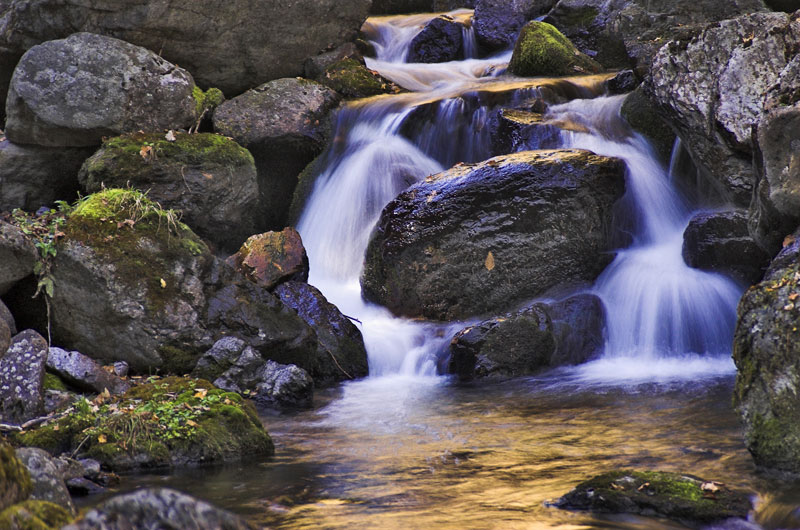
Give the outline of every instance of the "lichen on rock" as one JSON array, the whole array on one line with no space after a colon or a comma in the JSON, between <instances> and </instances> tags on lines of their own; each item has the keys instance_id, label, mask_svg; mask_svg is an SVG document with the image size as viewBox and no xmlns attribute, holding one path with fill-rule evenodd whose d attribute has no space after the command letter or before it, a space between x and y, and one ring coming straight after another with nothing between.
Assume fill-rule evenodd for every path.
<instances>
[{"instance_id":1,"label":"lichen on rock","mask_svg":"<svg viewBox=\"0 0 800 530\"><path fill-rule=\"evenodd\" d=\"M581 52L560 32L553 26L545 22L531 21L523 27L517 40L509 66L509 70L516 75L529 77L538 76L559 76L599 72L603 67Z\"/></svg>"}]
</instances>

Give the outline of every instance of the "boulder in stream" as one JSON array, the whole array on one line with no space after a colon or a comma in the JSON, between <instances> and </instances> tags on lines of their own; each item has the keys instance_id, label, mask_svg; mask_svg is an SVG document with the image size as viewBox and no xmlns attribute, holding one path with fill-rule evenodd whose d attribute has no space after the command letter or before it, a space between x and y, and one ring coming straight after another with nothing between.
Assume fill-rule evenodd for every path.
<instances>
[{"instance_id":1,"label":"boulder in stream","mask_svg":"<svg viewBox=\"0 0 800 530\"><path fill-rule=\"evenodd\" d=\"M528 22L539 16L546 14L551 7L555 4L557 0L475 0L474 23L477 41L488 50L501 50L512 47L522 27Z\"/></svg>"},{"instance_id":2,"label":"boulder in stream","mask_svg":"<svg viewBox=\"0 0 800 530\"><path fill-rule=\"evenodd\" d=\"M75 147L100 145L103 136L113 136L142 129L153 130L188 128L195 123L197 110L193 96L194 81L190 74L151 51L116 39L88 33L76 33L65 39L51 41L35 46L25 53L17 66L10 84L6 108L7 117L5 133L10 141L20 144Z\"/></svg>"},{"instance_id":3,"label":"boulder in stream","mask_svg":"<svg viewBox=\"0 0 800 530\"><path fill-rule=\"evenodd\" d=\"M376 71L369 69L358 61L352 58L346 58L328 66L318 78L321 83L335 91L345 98L352 99L364 98L384 94L399 93L402 89Z\"/></svg>"},{"instance_id":4,"label":"boulder in stream","mask_svg":"<svg viewBox=\"0 0 800 530\"><path fill-rule=\"evenodd\" d=\"M409 46L407 62L412 63L439 63L463 59L463 25L455 21L451 16L441 15L430 21L421 32L414 37Z\"/></svg>"},{"instance_id":5,"label":"boulder in stream","mask_svg":"<svg viewBox=\"0 0 800 530\"><path fill-rule=\"evenodd\" d=\"M551 291L593 281L613 258L609 237L613 203L624 193L624 163L618 159L599 156L587 151L568 149L548 151L528 151L498 157L476 164L463 164L428 178L406 190L384 208L367 250L361 282L365 298L386 306L396 314L447 320L502 313L519 303Z\"/></svg>"},{"instance_id":6,"label":"boulder in stream","mask_svg":"<svg viewBox=\"0 0 800 530\"><path fill-rule=\"evenodd\" d=\"M560 76L600 72L602 67L589 57L581 52L561 33L553 26L547 23L538 21L531 21L523 27L516 42L509 66L509 71L518 76L528 77L543 76Z\"/></svg>"},{"instance_id":7,"label":"boulder in stream","mask_svg":"<svg viewBox=\"0 0 800 530\"><path fill-rule=\"evenodd\" d=\"M553 504L564 509L588 510L604 513L625 513L662 516L692 525L705 525L733 518L746 519L753 506L748 494L730 489L724 484L699 478L691 475L656 471L619 470L601 474L580 484Z\"/></svg>"}]
</instances>

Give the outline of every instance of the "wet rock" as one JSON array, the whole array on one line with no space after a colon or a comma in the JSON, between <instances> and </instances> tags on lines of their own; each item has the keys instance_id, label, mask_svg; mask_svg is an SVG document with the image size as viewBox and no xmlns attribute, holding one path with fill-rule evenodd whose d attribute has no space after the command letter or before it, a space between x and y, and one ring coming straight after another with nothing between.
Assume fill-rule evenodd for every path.
<instances>
[{"instance_id":1,"label":"wet rock","mask_svg":"<svg viewBox=\"0 0 800 530\"><path fill-rule=\"evenodd\" d=\"M15 442L21 445L41 448L52 454L69 453L98 460L104 468L115 472L231 461L269 456L275 451L272 442L260 421L252 404L243 400L238 394L217 388L207 381L196 379L169 377L133 386L125 395L113 397L105 402L107 406L94 410L87 401L78 402L57 420L21 433L14 434ZM89 475L89 479L103 482L103 478Z\"/></svg>"},{"instance_id":2,"label":"wet rock","mask_svg":"<svg viewBox=\"0 0 800 530\"><path fill-rule=\"evenodd\" d=\"M328 383L368 376L368 359L361 332L351 320L340 312L338 308L329 302L318 289L306 283L292 282L280 284L274 292L286 306L296 310L299 316L314 329L318 338L319 346L315 363L310 372L317 386Z\"/></svg>"},{"instance_id":3,"label":"wet rock","mask_svg":"<svg viewBox=\"0 0 800 530\"><path fill-rule=\"evenodd\" d=\"M800 474L800 425L796 420L800 411L800 404L794 382L800 379L800 342L798 338L800 321L800 232L786 240L787 245L772 262L761 282L751 288L743 295L738 307L733 352L737 372L734 401L744 423L745 442L757 465Z\"/></svg>"},{"instance_id":4,"label":"wet rock","mask_svg":"<svg viewBox=\"0 0 800 530\"><path fill-rule=\"evenodd\" d=\"M684 233L683 254L684 259L689 266L702 269L725 273L733 276L743 283L750 285L757 282L761 279L771 257L757 245L747 231L747 215L743 210L732 211L697 214L693 217Z\"/></svg>"},{"instance_id":5,"label":"wet rock","mask_svg":"<svg viewBox=\"0 0 800 530\"><path fill-rule=\"evenodd\" d=\"M173 527L188 530L253 530L250 524L240 517L182 493L164 488L146 488L114 497L88 512L71 525L66 526L61 530L108 530L116 528L152 528Z\"/></svg>"},{"instance_id":6,"label":"wet rock","mask_svg":"<svg viewBox=\"0 0 800 530\"><path fill-rule=\"evenodd\" d=\"M29 497L33 487L29 473L26 467L17 457L14 449L2 439L0 439L0 511L4 510L8 507L24 500Z\"/></svg>"},{"instance_id":7,"label":"wet rock","mask_svg":"<svg viewBox=\"0 0 800 530\"><path fill-rule=\"evenodd\" d=\"M77 478L72 478L66 481L66 486L68 489L70 494L74 496L83 496L94 495L105 492L108 490L92 481L82 477L75 477Z\"/></svg>"},{"instance_id":8,"label":"wet rock","mask_svg":"<svg viewBox=\"0 0 800 530\"><path fill-rule=\"evenodd\" d=\"M44 409L46 414L64 409L79 398L78 394L70 391L62 390L46 389L44 395ZM47 378L47 373L45 377Z\"/></svg>"},{"instance_id":9,"label":"wet rock","mask_svg":"<svg viewBox=\"0 0 800 530\"><path fill-rule=\"evenodd\" d=\"M375 15L408 14L412 13L429 12L433 11L433 0L373 0L370 14Z\"/></svg>"},{"instance_id":10,"label":"wet rock","mask_svg":"<svg viewBox=\"0 0 800 530\"><path fill-rule=\"evenodd\" d=\"M344 59L333 64L326 68L324 72L318 79L321 83L335 91L345 98L354 99L369 97L382 94L389 94L401 92L401 88L375 71L367 68L359 62L353 59Z\"/></svg>"},{"instance_id":11,"label":"wet rock","mask_svg":"<svg viewBox=\"0 0 800 530\"><path fill-rule=\"evenodd\" d=\"M547 121L541 113L514 109L501 109L497 116L496 125L491 134L493 151L497 153L512 153L530 149L550 149L557 148L561 143L560 127Z\"/></svg>"},{"instance_id":12,"label":"wet rock","mask_svg":"<svg viewBox=\"0 0 800 530\"><path fill-rule=\"evenodd\" d=\"M268 292L248 281L210 253L207 247L190 229L137 192L126 190L108 190L88 197L69 215L54 264L55 291L52 303L53 340L97 360L110 361L125 360L134 371L150 373L156 370L181 374L190 372L199 356L223 335L235 334L272 360L310 366L316 347L313 331L294 313Z\"/></svg>"},{"instance_id":13,"label":"wet rock","mask_svg":"<svg viewBox=\"0 0 800 530\"><path fill-rule=\"evenodd\" d=\"M528 22L539 16L546 14L551 7L555 4L557 0L475 0L474 25L477 39L481 45L490 50L500 50L509 48L514 44L521 29Z\"/></svg>"},{"instance_id":14,"label":"wet rock","mask_svg":"<svg viewBox=\"0 0 800 530\"><path fill-rule=\"evenodd\" d=\"M247 239L237 253L228 258L227 262L250 280L266 289L272 290L278 285L287 281L297 281L304 282L308 280L309 266L308 258L299 233L294 228L288 227L280 232L269 232L255 235Z\"/></svg>"},{"instance_id":15,"label":"wet rock","mask_svg":"<svg viewBox=\"0 0 800 530\"><path fill-rule=\"evenodd\" d=\"M9 530L20 530L60 528L74 520L71 512L61 506L47 501L33 500L27 500L10 507L0 513L0 527Z\"/></svg>"},{"instance_id":16,"label":"wet rock","mask_svg":"<svg viewBox=\"0 0 800 530\"><path fill-rule=\"evenodd\" d=\"M608 237L612 206L624 191L624 166L621 161L580 150L532 151L497 157L477 164L460 165L408 188L384 208L367 251L362 282L364 296L385 306L397 314L449 320L485 314L501 314L520 302L534 298L550 290L592 281L612 259Z\"/></svg>"},{"instance_id":17,"label":"wet rock","mask_svg":"<svg viewBox=\"0 0 800 530\"><path fill-rule=\"evenodd\" d=\"M43 415L44 411L44 390L43 385L48 346L46 340L33 330L26 330L13 337L9 348L0 359L0 422L18 424Z\"/></svg>"},{"instance_id":18,"label":"wet rock","mask_svg":"<svg viewBox=\"0 0 800 530\"><path fill-rule=\"evenodd\" d=\"M658 113L654 105L644 92L643 88L639 87L624 99L620 112L625 121L637 132L645 136L655 149L661 161L665 164L669 163L676 138L676 135L665 120Z\"/></svg>"},{"instance_id":19,"label":"wet rock","mask_svg":"<svg viewBox=\"0 0 800 530\"><path fill-rule=\"evenodd\" d=\"M619 72L613 77L607 80L604 84L607 90L611 94L622 94L635 90L639 84L639 82L633 70L627 69Z\"/></svg>"},{"instance_id":20,"label":"wet rock","mask_svg":"<svg viewBox=\"0 0 800 530\"><path fill-rule=\"evenodd\" d=\"M753 505L745 492L731 490L724 484L692 476L666 472L621 470L604 473L582 483L558 500L554 505L566 509L588 510L604 513L628 513L661 516L687 523L704 525L732 518L746 518Z\"/></svg>"},{"instance_id":21,"label":"wet rock","mask_svg":"<svg viewBox=\"0 0 800 530\"><path fill-rule=\"evenodd\" d=\"M62 474L52 457L45 450L28 447L17 449L16 456L26 467L30 474L33 487L30 499L52 502L74 513L75 508L73 504Z\"/></svg>"},{"instance_id":22,"label":"wet rock","mask_svg":"<svg viewBox=\"0 0 800 530\"><path fill-rule=\"evenodd\" d=\"M605 313L601 300L593 295L578 295L556 303L535 303L520 311L491 319L466 328L457 333L450 343L448 372L459 376L460 380L470 380L476 377L530 375L549 368L582 363L600 354L604 343Z\"/></svg>"},{"instance_id":23,"label":"wet rock","mask_svg":"<svg viewBox=\"0 0 800 530\"><path fill-rule=\"evenodd\" d=\"M115 361L113 365L114 374L118 376L123 378L127 376L129 372L129 366L127 362L123 361Z\"/></svg>"},{"instance_id":24,"label":"wet rock","mask_svg":"<svg viewBox=\"0 0 800 530\"><path fill-rule=\"evenodd\" d=\"M0 320L0 352L5 353L11 344L11 339L12 335L7 323L3 320Z\"/></svg>"},{"instance_id":25,"label":"wet rock","mask_svg":"<svg viewBox=\"0 0 800 530\"><path fill-rule=\"evenodd\" d=\"M70 201L77 197L79 186L77 175L82 164L93 152L93 148L49 148L27 145L16 145L6 139L0 141L0 211L8 211L19 208L29 211L34 211L43 206L52 205L57 199Z\"/></svg>"},{"instance_id":26,"label":"wet rock","mask_svg":"<svg viewBox=\"0 0 800 530\"><path fill-rule=\"evenodd\" d=\"M412 63L439 63L463 59L463 26L447 15L442 15L430 21L419 34L414 37L409 46L407 62Z\"/></svg>"},{"instance_id":27,"label":"wet rock","mask_svg":"<svg viewBox=\"0 0 800 530\"><path fill-rule=\"evenodd\" d=\"M2 300L0 300L0 321L4 322L9 330L12 336L16 335L17 331L16 324L13 316L8 308Z\"/></svg>"},{"instance_id":28,"label":"wet rock","mask_svg":"<svg viewBox=\"0 0 800 530\"><path fill-rule=\"evenodd\" d=\"M106 188L133 188L147 191L147 197L165 207L181 212L181 219L202 237L209 240L218 248L233 251L249 236L263 229L264 223L260 218L258 181L255 164L251 154L233 141L220 135L205 133L198 134L172 133L171 140L162 133L137 133L107 140L97 152L87 160L81 169L79 179L84 189L91 194Z\"/></svg>"},{"instance_id":29,"label":"wet rock","mask_svg":"<svg viewBox=\"0 0 800 530\"><path fill-rule=\"evenodd\" d=\"M240 340L232 337L227 337L217 342L199 361L192 376L215 377L213 384L219 388L251 397L262 403L284 407L310 406L313 396L313 381L306 371L294 365L285 365L265 360L260 354Z\"/></svg>"},{"instance_id":30,"label":"wet rock","mask_svg":"<svg viewBox=\"0 0 800 530\"><path fill-rule=\"evenodd\" d=\"M800 40L800 23L783 13L755 13L712 25L690 41L674 41L663 47L653 60L652 75L644 86L662 114L682 138L696 165L716 183L723 195L738 205L747 206L751 200L754 178L752 163L754 150L752 128L764 118L767 92L779 79Z\"/></svg>"},{"instance_id":31,"label":"wet rock","mask_svg":"<svg viewBox=\"0 0 800 530\"><path fill-rule=\"evenodd\" d=\"M0 220L0 295L4 294L19 281L33 274L33 268L38 259L38 252L31 240L27 238L20 228L4 221Z\"/></svg>"},{"instance_id":32,"label":"wet rock","mask_svg":"<svg viewBox=\"0 0 800 530\"><path fill-rule=\"evenodd\" d=\"M107 390L112 394L123 394L130 388L129 383L110 373L92 359L76 351L68 351L55 347L50 347L46 364L48 371L54 373L70 385L78 389L99 394Z\"/></svg>"},{"instance_id":33,"label":"wet rock","mask_svg":"<svg viewBox=\"0 0 800 530\"><path fill-rule=\"evenodd\" d=\"M5 134L10 141L20 144L33 144L45 146L88 146L99 145L103 136L112 136L141 129L154 130L189 128L196 119L195 101L192 96L194 83L190 74L150 51L119 40L87 33L79 33L62 40L50 41L32 48L20 60L10 84L6 108L7 117Z\"/></svg>"},{"instance_id":34,"label":"wet rock","mask_svg":"<svg viewBox=\"0 0 800 530\"><path fill-rule=\"evenodd\" d=\"M319 78L323 75L326 68L344 59L352 59L363 65L364 63L363 55L356 44L348 42L331 51L320 54L310 58L305 61L304 66L305 78L315 80Z\"/></svg>"},{"instance_id":35,"label":"wet rock","mask_svg":"<svg viewBox=\"0 0 800 530\"><path fill-rule=\"evenodd\" d=\"M318 83L298 78L271 81L223 103L215 110L213 119L215 131L230 137L253 153L258 174L260 201L263 209L264 225L267 229L282 229L286 224L286 217L297 180L297 176L309 162L321 152L328 138L327 121L329 114L339 102L339 96L332 90Z\"/></svg>"},{"instance_id":36,"label":"wet rock","mask_svg":"<svg viewBox=\"0 0 800 530\"><path fill-rule=\"evenodd\" d=\"M583 51L608 68L634 68L638 76L643 77L648 73L653 56L664 43L672 39L687 39L703 29L708 23L723 20L747 13L767 10L761 0L734 0L723 2L712 0L559 0L544 20L555 26Z\"/></svg>"},{"instance_id":37,"label":"wet rock","mask_svg":"<svg viewBox=\"0 0 800 530\"><path fill-rule=\"evenodd\" d=\"M798 125L800 125L800 63L800 57L795 55L783 71L777 83L769 89L765 105L766 113L759 122L755 131L755 193L750 208L750 231L761 246L773 255L779 251L784 237L800 225L799 203L797 191L800 184L800 160L796 155L800 139Z\"/></svg>"},{"instance_id":38,"label":"wet rock","mask_svg":"<svg viewBox=\"0 0 800 530\"><path fill-rule=\"evenodd\" d=\"M217 87L232 97L269 80L301 75L305 58L350 40L355 36L367 16L371 2L367 0L340 2L336 0L305 0L298 2L273 2L255 5L249 0L235 0L223 4L203 3L164 3L153 0L95 0L65 3L61 0L38 0L34 10L27 0L9 0L0 23L0 46L5 52L4 56L10 64L32 45L83 31L115 37L157 52L168 61L177 64L191 72L201 87Z\"/></svg>"},{"instance_id":39,"label":"wet rock","mask_svg":"<svg viewBox=\"0 0 800 530\"><path fill-rule=\"evenodd\" d=\"M553 26L544 22L532 21L523 27L516 42L509 66L509 71L518 76L528 77L543 76L560 76L599 72L602 67L586 55L581 52L562 34Z\"/></svg>"}]
</instances>

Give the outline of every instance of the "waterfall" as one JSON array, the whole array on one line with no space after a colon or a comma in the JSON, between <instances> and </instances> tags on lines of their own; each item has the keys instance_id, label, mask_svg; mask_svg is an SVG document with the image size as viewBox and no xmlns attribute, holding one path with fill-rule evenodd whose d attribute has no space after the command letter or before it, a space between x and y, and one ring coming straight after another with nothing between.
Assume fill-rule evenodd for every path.
<instances>
[{"instance_id":1,"label":"waterfall","mask_svg":"<svg viewBox=\"0 0 800 530\"><path fill-rule=\"evenodd\" d=\"M395 318L385 309L361 300L359 278L369 236L386 204L409 185L461 162L474 162L490 157L491 143L485 126L492 113L505 106L513 106L540 94L538 87L547 84L579 97L591 97L591 90L560 80L525 80L493 77L492 73L505 67L511 52L480 60L472 59L440 64L409 64L404 62L406 48L420 28L435 15L370 19L364 29L373 38L378 57L368 60L368 66L413 92L352 103L339 113L334 144L321 159L319 174L298 226L311 261L310 281L346 314L360 319L372 375L402 374L435 375L436 353L464 323L434 324ZM603 359L577 368L580 377L601 379L729 372L734 368L729 358L736 304L742 289L724 276L688 268L681 257L682 235L692 211L642 136L632 133L618 113L624 96L577 99L550 107L547 118L581 124L590 132L561 132L562 147L577 147L622 159L627 165L627 192L620 209L617 231L627 232L630 245L617 251L616 258L597 281L593 290L605 303L608 319L608 342ZM537 149L540 145L521 145L518 149Z\"/></svg>"}]
</instances>

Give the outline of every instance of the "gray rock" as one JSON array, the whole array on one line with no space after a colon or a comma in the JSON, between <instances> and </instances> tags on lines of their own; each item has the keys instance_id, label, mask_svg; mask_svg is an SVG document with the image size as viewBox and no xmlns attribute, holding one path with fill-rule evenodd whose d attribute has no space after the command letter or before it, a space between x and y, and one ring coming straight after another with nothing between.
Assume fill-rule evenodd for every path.
<instances>
[{"instance_id":1,"label":"gray rock","mask_svg":"<svg viewBox=\"0 0 800 530\"><path fill-rule=\"evenodd\" d=\"M733 276L742 283L749 285L756 283L761 279L770 260L770 256L756 244L748 232L747 223L747 214L742 210L698 214L693 217L684 233L683 256L686 263L692 267L725 273Z\"/></svg>"},{"instance_id":2,"label":"gray rock","mask_svg":"<svg viewBox=\"0 0 800 530\"><path fill-rule=\"evenodd\" d=\"M5 354L0 360L0 420L4 423L21 424L28 420L44 415L44 390L43 385L48 346L46 340L33 330L25 330L12 338L11 345Z\"/></svg>"},{"instance_id":3,"label":"gray rock","mask_svg":"<svg viewBox=\"0 0 800 530\"><path fill-rule=\"evenodd\" d=\"M44 412L47 414L64 409L79 398L81 397L73 392L50 389L46 389L44 396Z\"/></svg>"},{"instance_id":4,"label":"gray rock","mask_svg":"<svg viewBox=\"0 0 800 530\"><path fill-rule=\"evenodd\" d=\"M164 214L154 214L139 220L132 228L123 222L135 215L131 208L143 199L131 191L116 199L113 191L93 195L70 214L65 227L66 235L55 259L54 274L56 287L52 303L53 340L99 361L125 360L134 371L150 373L154 370L182 374L190 372L198 358L222 336L234 334L270 359L306 366L313 364L316 342L313 330L269 292L248 281L210 253L207 247L182 223L170 225ZM103 207L105 201L113 206L102 217L92 216L93 208Z\"/></svg>"},{"instance_id":5,"label":"gray rock","mask_svg":"<svg viewBox=\"0 0 800 530\"><path fill-rule=\"evenodd\" d=\"M463 46L463 25L457 22L453 18L446 15L442 15L431 20L423 29L410 43L407 59L408 63L440 63L462 59L464 55Z\"/></svg>"},{"instance_id":6,"label":"gray rock","mask_svg":"<svg viewBox=\"0 0 800 530\"><path fill-rule=\"evenodd\" d=\"M498 157L476 164L459 165L409 188L384 208L367 250L362 283L364 297L386 306L397 314L449 320L485 314L501 314L517 304L548 292L593 281L611 260L609 230L613 203L624 193L624 164L618 159L603 157L581 150L557 150L553 151L529 151Z\"/></svg>"},{"instance_id":7,"label":"gray rock","mask_svg":"<svg viewBox=\"0 0 800 530\"><path fill-rule=\"evenodd\" d=\"M120 377L126 377L129 372L129 366L127 362L123 361L117 361L113 363L114 374Z\"/></svg>"},{"instance_id":8,"label":"gray rock","mask_svg":"<svg viewBox=\"0 0 800 530\"><path fill-rule=\"evenodd\" d=\"M658 113L655 106L645 93L641 86L625 97L620 112L625 121L637 132L645 136L654 148L661 160L665 165L669 163L676 139L676 135L669 125Z\"/></svg>"},{"instance_id":9,"label":"gray rock","mask_svg":"<svg viewBox=\"0 0 800 530\"><path fill-rule=\"evenodd\" d=\"M639 84L639 82L633 70L627 69L619 72L613 77L602 83L610 94L622 94L635 90Z\"/></svg>"},{"instance_id":10,"label":"gray rock","mask_svg":"<svg viewBox=\"0 0 800 530\"><path fill-rule=\"evenodd\" d=\"M92 155L93 148L50 148L35 146L14 144L7 140L0 141L0 211L10 211L17 207L29 211L34 211L43 206L52 205L57 199L70 201L76 198L79 189L78 172L85 159Z\"/></svg>"},{"instance_id":11,"label":"gray rock","mask_svg":"<svg viewBox=\"0 0 800 530\"><path fill-rule=\"evenodd\" d=\"M112 394L124 394L130 387L129 383L110 373L92 359L76 351L69 351L56 347L50 347L46 364L48 371L54 373L74 388L96 393L101 393L106 389Z\"/></svg>"},{"instance_id":12,"label":"gray rock","mask_svg":"<svg viewBox=\"0 0 800 530\"><path fill-rule=\"evenodd\" d=\"M259 204L258 180L254 161L251 154L233 141L218 135L206 133L195 134L173 133L171 141L166 139L164 132L128 135L109 140L85 162L78 177L85 191L92 193L108 188L133 188L147 191L147 197L165 207L181 212L181 219L199 235L227 253L234 251L250 236L263 230L265 226ZM147 159L140 156L140 149L146 146L152 147L153 156Z\"/></svg>"},{"instance_id":13,"label":"gray rock","mask_svg":"<svg viewBox=\"0 0 800 530\"><path fill-rule=\"evenodd\" d=\"M275 289L274 294L287 306L295 310L301 318L313 328L316 333L319 343L316 361L310 372L316 385L363 377L368 375L368 359L361 332L351 320L341 313L337 307L329 302L317 288L306 283L296 282L286 282Z\"/></svg>"},{"instance_id":14,"label":"gray rock","mask_svg":"<svg viewBox=\"0 0 800 530\"><path fill-rule=\"evenodd\" d=\"M31 499L52 502L74 513L75 509L65 483L64 477L55 460L46 451L36 448L21 448L16 450L17 457L27 468L30 474L33 485Z\"/></svg>"},{"instance_id":15,"label":"gray rock","mask_svg":"<svg viewBox=\"0 0 800 530\"><path fill-rule=\"evenodd\" d=\"M192 373L193 377L212 381L217 378L230 368L249 346L242 340L233 336L226 336L215 342L213 346L200 357Z\"/></svg>"},{"instance_id":16,"label":"gray rock","mask_svg":"<svg viewBox=\"0 0 800 530\"><path fill-rule=\"evenodd\" d=\"M118 530L140 528L179 528L183 530L254 530L247 522L238 516L177 491L159 488L145 488L133 492L113 497L88 512L77 521L63 528L62 530Z\"/></svg>"},{"instance_id":17,"label":"gray rock","mask_svg":"<svg viewBox=\"0 0 800 530\"><path fill-rule=\"evenodd\" d=\"M83 496L94 495L106 492L108 490L88 479L81 477L75 477L66 481L66 486L71 495L78 496Z\"/></svg>"},{"instance_id":18,"label":"gray rock","mask_svg":"<svg viewBox=\"0 0 800 530\"><path fill-rule=\"evenodd\" d=\"M0 299L0 320L4 322L8 328L12 336L17 334L17 330L14 318L10 311L3 301Z\"/></svg>"},{"instance_id":19,"label":"gray rock","mask_svg":"<svg viewBox=\"0 0 800 530\"><path fill-rule=\"evenodd\" d=\"M216 109L213 116L214 128L219 133L232 138L251 152L255 159L259 182L260 203L264 209L265 222L268 229L281 231L286 225L286 218L298 176L309 162L321 152L328 138L327 119L331 110L339 103L340 98L334 91L316 82L292 78L271 81L225 102Z\"/></svg>"},{"instance_id":20,"label":"gray rock","mask_svg":"<svg viewBox=\"0 0 800 530\"><path fill-rule=\"evenodd\" d=\"M113 136L142 129L155 131L188 128L196 119L196 107L192 92L194 81L189 73L148 50L119 40L87 33L77 33L65 39L46 42L27 51L18 64L11 81L6 107L6 136L14 143L48 146L98 146L103 136Z\"/></svg>"},{"instance_id":21,"label":"gray rock","mask_svg":"<svg viewBox=\"0 0 800 530\"><path fill-rule=\"evenodd\" d=\"M489 50L499 50L509 48L514 44L521 28L528 22L539 16L546 14L557 0L476 0L473 24L478 42Z\"/></svg>"},{"instance_id":22,"label":"gray rock","mask_svg":"<svg viewBox=\"0 0 800 530\"><path fill-rule=\"evenodd\" d=\"M236 0L224 3L164 2L153 0L92 0L84 2L65 2L61 0L11 0L0 18L0 49L4 49L7 62L11 63L34 44L83 31L115 37L157 52L167 60L191 71L200 86L207 88L213 86L232 96L272 79L302 75L303 60L326 49L330 49L355 37L367 15L371 4L370 0L339 1L335 0L304 0L289 2L262 2L251 0Z\"/></svg>"},{"instance_id":23,"label":"gray rock","mask_svg":"<svg viewBox=\"0 0 800 530\"><path fill-rule=\"evenodd\" d=\"M697 166L716 183L723 194L737 205L745 206L750 203L754 179L752 164L754 149L751 130L764 117L767 92L779 79L800 40L800 23L784 13L756 13L713 24L690 41L674 41L663 47L654 58L652 72L645 88L664 116L683 140Z\"/></svg>"},{"instance_id":24,"label":"gray rock","mask_svg":"<svg viewBox=\"0 0 800 530\"><path fill-rule=\"evenodd\" d=\"M494 127L491 132L492 146L493 152L500 154L505 153L510 153L534 149L551 149L556 148L562 143L561 136L561 128L545 119L542 113L522 110L504 108L500 110L493 123Z\"/></svg>"},{"instance_id":25,"label":"gray rock","mask_svg":"<svg viewBox=\"0 0 800 530\"><path fill-rule=\"evenodd\" d=\"M2 357L8 349L11 343L12 334L5 320L0 319L0 357Z\"/></svg>"},{"instance_id":26,"label":"gray rock","mask_svg":"<svg viewBox=\"0 0 800 530\"><path fill-rule=\"evenodd\" d=\"M353 43L348 42L329 52L326 52L307 59L304 64L304 77L308 79L317 79L324 74L325 70L330 66L344 59L353 59L358 61L364 65L363 57L357 46Z\"/></svg>"},{"instance_id":27,"label":"gray rock","mask_svg":"<svg viewBox=\"0 0 800 530\"><path fill-rule=\"evenodd\" d=\"M38 252L33 243L18 227L0 220L0 295L4 294L19 281L33 274L34 265L38 259Z\"/></svg>"},{"instance_id":28,"label":"gray rock","mask_svg":"<svg viewBox=\"0 0 800 530\"><path fill-rule=\"evenodd\" d=\"M306 371L292 364L286 365L266 360L251 347L245 347L238 356L218 378L214 380L214 385L222 389L243 394L253 398L260 403L282 407L306 407L311 405L313 397L313 381ZM215 352L218 356L223 345Z\"/></svg>"},{"instance_id":29,"label":"gray rock","mask_svg":"<svg viewBox=\"0 0 800 530\"><path fill-rule=\"evenodd\" d=\"M605 311L599 298L593 295L578 295L556 303L535 303L520 311L491 319L461 330L453 338L448 349L449 358L447 371L466 381L477 377L530 375L552 367L577 364L588 361L601 353L605 338Z\"/></svg>"},{"instance_id":30,"label":"gray rock","mask_svg":"<svg viewBox=\"0 0 800 530\"><path fill-rule=\"evenodd\" d=\"M800 376L800 309L800 232L797 232L772 262L761 282L746 291L739 303L733 349L733 357L737 367L737 376L734 391L734 403L743 419L745 443L758 466L800 474L800 423L796 420L800 412L800 400L796 389Z\"/></svg>"}]
</instances>

